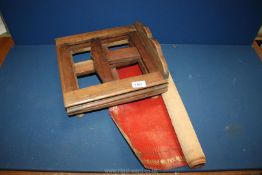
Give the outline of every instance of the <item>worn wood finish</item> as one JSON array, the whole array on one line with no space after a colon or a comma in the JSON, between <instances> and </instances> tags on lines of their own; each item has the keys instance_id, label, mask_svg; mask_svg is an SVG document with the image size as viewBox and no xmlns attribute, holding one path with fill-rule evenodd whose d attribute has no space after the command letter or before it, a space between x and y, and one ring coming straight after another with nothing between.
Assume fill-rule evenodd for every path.
<instances>
[{"instance_id":1,"label":"worn wood finish","mask_svg":"<svg viewBox=\"0 0 262 175\"><path fill-rule=\"evenodd\" d=\"M94 64L96 71L103 82L107 82L115 80L114 79L113 75L111 71L109 63L107 60L105 50L102 45L101 41L98 39L94 39L96 40L91 41L91 54L94 61Z\"/></svg>"},{"instance_id":2,"label":"worn wood finish","mask_svg":"<svg viewBox=\"0 0 262 175\"><path fill-rule=\"evenodd\" d=\"M106 53L107 58L109 63L115 67L119 67L131 65L137 63L140 58L140 56L138 50L134 47L130 47L128 48L122 48L115 50L108 50Z\"/></svg>"},{"instance_id":3,"label":"worn wood finish","mask_svg":"<svg viewBox=\"0 0 262 175\"><path fill-rule=\"evenodd\" d=\"M65 37L57 38L56 41L56 45L61 45L65 44L72 45L81 43L89 41L94 38L103 38L114 37L124 35L128 33L136 30L133 25L130 26L116 27L115 28L107 29L91 32L79 34L69 36Z\"/></svg>"},{"instance_id":4,"label":"worn wood finish","mask_svg":"<svg viewBox=\"0 0 262 175\"><path fill-rule=\"evenodd\" d=\"M75 90L79 88L75 74L73 67L73 64L72 55L62 47L59 46L57 49L58 62L60 74L60 76L62 87L63 93L69 92L73 90Z\"/></svg>"},{"instance_id":5,"label":"worn wood finish","mask_svg":"<svg viewBox=\"0 0 262 175\"><path fill-rule=\"evenodd\" d=\"M146 49L149 53L151 57L151 60L156 63L156 67L157 66L159 71L162 73L165 78L168 78L169 74L168 67L162 52L162 50L158 42L153 38L149 28L144 26L142 23L138 22L137 21L134 25L139 36Z\"/></svg>"},{"instance_id":6,"label":"worn wood finish","mask_svg":"<svg viewBox=\"0 0 262 175\"><path fill-rule=\"evenodd\" d=\"M148 28L139 23L138 24L110 29L106 29L98 31L64 37L56 39L57 52L59 68L65 107L69 115L78 114L89 111L99 109L133 101L160 94L167 91L167 76L163 70L168 71L162 59L164 59L160 46L156 40L152 39L152 34ZM116 69L125 66L132 65L134 64L139 64L143 75L120 80L119 79ZM77 77L90 74L94 73L98 74L103 83L102 84L80 89L78 85ZM72 55L84 52L90 52L93 59L75 63L73 62ZM135 81L145 81L147 86L138 88L131 85ZM122 46L115 49L110 48L117 46ZM147 46L149 42L151 46ZM124 45L129 47L122 47Z\"/></svg>"},{"instance_id":7,"label":"worn wood finish","mask_svg":"<svg viewBox=\"0 0 262 175\"><path fill-rule=\"evenodd\" d=\"M118 36L111 38L101 38L102 45L108 47L116 46L121 45L127 44L128 43L128 39L127 35L121 35L123 36ZM85 52L87 52L91 50L91 45L90 41L86 41L88 42L85 42L73 45L69 45L68 48L71 52L73 54Z\"/></svg>"},{"instance_id":8,"label":"worn wood finish","mask_svg":"<svg viewBox=\"0 0 262 175\"><path fill-rule=\"evenodd\" d=\"M111 69L114 79L115 80L119 80L119 75L118 75L116 67L114 67Z\"/></svg>"},{"instance_id":9,"label":"worn wood finish","mask_svg":"<svg viewBox=\"0 0 262 175\"><path fill-rule=\"evenodd\" d=\"M111 68L117 68L126 66L134 64L138 62L140 57L138 53L136 48L122 48L124 49L120 49L119 48L120 52L113 50L115 51L108 51L107 56L107 60L109 63ZM74 69L76 76L89 75L87 74L95 73L95 69L93 60L88 60L80 62L74 64Z\"/></svg>"},{"instance_id":10,"label":"worn wood finish","mask_svg":"<svg viewBox=\"0 0 262 175\"><path fill-rule=\"evenodd\" d=\"M10 37L1 37L0 35L0 65L2 65L10 49L13 47L14 43L12 38Z\"/></svg>"},{"instance_id":11,"label":"worn wood finish","mask_svg":"<svg viewBox=\"0 0 262 175\"><path fill-rule=\"evenodd\" d=\"M77 63L74 64L74 68L76 76L88 75L89 74L95 73L95 69L93 60L87 60L85 61L84 61ZM108 61L112 69L115 68L123 67L125 66L132 65L138 62L138 59L135 57L126 57L126 59L120 59L117 57L108 57Z\"/></svg>"},{"instance_id":12,"label":"worn wood finish","mask_svg":"<svg viewBox=\"0 0 262 175\"><path fill-rule=\"evenodd\" d=\"M93 60L89 60L80 62L74 64L74 68L76 76L88 75L89 74L95 73L95 70Z\"/></svg>"},{"instance_id":13,"label":"worn wood finish","mask_svg":"<svg viewBox=\"0 0 262 175\"><path fill-rule=\"evenodd\" d=\"M115 60L115 62L120 62L125 60L128 59L128 60L131 59L131 60L134 59L136 60L140 58L140 56L138 50L134 47L130 47L126 48L122 48L115 50L108 50L106 54L107 55L107 59L112 63L110 64L113 64Z\"/></svg>"},{"instance_id":14,"label":"worn wood finish","mask_svg":"<svg viewBox=\"0 0 262 175\"><path fill-rule=\"evenodd\" d=\"M162 84L164 85L155 86L137 91L132 92L115 96L101 100L93 101L95 102L86 103L67 108L67 111L69 115L73 115L85 112L87 112L103 108L108 107L110 107L126 103L142 99L153 96L158 95L167 91L167 86L166 84Z\"/></svg>"},{"instance_id":15,"label":"worn wood finish","mask_svg":"<svg viewBox=\"0 0 262 175\"><path fill-rule=\"evenodd\" d=\"M155 64L152 60L151 54L150 56L148 52L145 47L145 46L138 35L138 33L137 32L133 32L129 34L129 38L131 43L133 43L133 44L137 49L140 55L142 60L145 65L147 72L151 73L152 72L158 72L157 66Z\"/></svg>"},{"instance_id":16,"label":"worn wood finish","mask_svg":"<svg viewBox=\"0 0 262 175\"><path fill-rule=\"evenodd\" d=\"M72 106L81 104L97 100L99 100L110 97L127 93L134 91L138 91L144 88L133 88L132 86L132 82L139 81L145 81L147 86L146 88L163 84L167 83L167 80L163 79L162 75L160 73L156 72L155 73L147 74L129 78L107 82L102 84L80 89L73 91L68 92L64 94L65 104L66 107L70 107Z\"/></svg>"}]
</instances>

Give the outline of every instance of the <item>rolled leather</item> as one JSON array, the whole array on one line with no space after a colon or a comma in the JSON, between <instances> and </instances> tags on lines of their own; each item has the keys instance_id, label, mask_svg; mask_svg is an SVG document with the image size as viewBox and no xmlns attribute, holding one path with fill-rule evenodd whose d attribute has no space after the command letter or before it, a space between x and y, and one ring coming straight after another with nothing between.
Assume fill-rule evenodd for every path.
<instances>
[{"instance_id":1,"label":"rolled leather","mask_svg":"<svg viewBox=\"0 0 262 175\"><path fill-rule=\"evenodd\" d=\"M170 118L163 100L161 95L153 97L126 104L124 104L109 108L110 113L113 120L128 143L138 158L145 168L149 169L158 170L165 170L179 167L187 165L182 151L175 132ZM140 69L138 65L135 65L127 67L121 68L117 70L120 79L135 76L142 74Z\"/></svg>"}]
</instances>

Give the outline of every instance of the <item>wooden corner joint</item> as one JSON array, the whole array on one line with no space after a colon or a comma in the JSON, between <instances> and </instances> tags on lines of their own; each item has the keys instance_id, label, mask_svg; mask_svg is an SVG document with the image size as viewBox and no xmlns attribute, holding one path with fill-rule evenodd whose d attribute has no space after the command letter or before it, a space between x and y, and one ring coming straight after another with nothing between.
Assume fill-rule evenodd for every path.
<instances>
[{"instance_id":1,"label":"wooden corner joint","mask_svg":"<svg viewBox=\"0 0 262 175\"><path fill-rule=\"evenodd\" d=\"M159 43L153 37L150 29L138 22L133 25L102 30L64 37L56 39L57 54L60 76L62 87L65 107L67 111L68 115L72 115L108 107L130 102L160 94L167 91L167 81L169 73L168 68ZM122 67L133 65L134 63L139 65L143 75L133 77L120 80L116 70ZM84 88L79 88L77 77L94 73L98 75L102 82L101 84ZM91 60L74 63L73 54L83 53L81 52L90 52L91 56ZM143 85L134 86L133 82L144 82ZM112 50L111 47L119 47Z\"/></svg>"}]
</instances>

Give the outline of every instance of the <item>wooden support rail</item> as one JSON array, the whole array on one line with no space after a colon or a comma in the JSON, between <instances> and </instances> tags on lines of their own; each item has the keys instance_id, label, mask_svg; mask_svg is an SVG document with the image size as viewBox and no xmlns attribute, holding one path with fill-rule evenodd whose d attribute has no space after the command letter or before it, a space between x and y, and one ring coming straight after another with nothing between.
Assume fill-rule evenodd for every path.
<instances>
[{"instance_id":1,"label":"wooden support rail","mask_svg":"<svg viewBox=\"0 0 262 175\"><path fill-rule=\"evenodd\" d=\"M159 44L153 39L150 30L141 23L137 23L133 25L108 29L69 36L56 39L57 53L65 107L67 111L68 115L72 115L121 104L160 94L167 91L167 86L168 70ZM139 76L119 80L116 69L122 67L134 64L139 64L141 70L144 74ZM77 80L78 77L87 75L96 73L102 81L101 84L80 89ZM91 59L76 63L74 63L72 58L73 54L83 53L81 52L91 52ZM124 45L128 47L121 47Z\"/></svg>"}]
</instances>

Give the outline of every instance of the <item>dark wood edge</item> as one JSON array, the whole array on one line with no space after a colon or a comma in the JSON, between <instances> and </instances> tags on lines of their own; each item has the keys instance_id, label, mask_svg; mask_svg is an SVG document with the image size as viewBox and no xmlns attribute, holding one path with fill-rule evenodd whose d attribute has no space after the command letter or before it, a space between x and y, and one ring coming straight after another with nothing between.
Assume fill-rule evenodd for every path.
<instances>
[{"instance_id":1,"label":"dark wood edge","mask_svg":"<svg viewBox=\"0 0 262 175\"><path fill-rule=\"evenodd\" d=\"M167 81L163 78L161 74L157 72L154 73L146 74L119 80L116 80L96 85L91 86L84 88L78 89L74 91L70 91L68 92L63 94L64 96L64 103L66 108L69 107L82 104L89 102L106 98L118 95L125 93L129 93L135 91L141 90L142 89L151 87L162 84L167 83ZM147 87L137 88L132 88L130 83L134 81L146 81L147 83ZM99 90L99 94L100 93L103 93L99 96L94 95L94 93L98 93L94 91ZM121 82L122 86L117 86L118 88L117 90L115 86L120 84ZM106 91L103 90L106 89Z\"/></svg>"},{"instance_id":2,"label":"dark wood edge","mask_svg":"<svg viewBox=\"0 0 262 175\"><path fill-rule=\"evenodd\" d=\"M83 113L108 107L116 106L122 104L128 103L134 101L142 99L149 97L155 96L163 93L167 91L167 84L160 84L162 85L154 86L149 88L138 90L134 92L126 93L128 94L123 94L116 96L95 101L94 102L86 103L67 108L67 111L68 115L74 115Z\"/></svg>"},{"instance_id":3,"label":"dark wood edge","mask_svg":"<svg viewBox=\"0 0 262 175\"><path fill-rule=\"evenodd\" d=\"M72 54L66 50L65 49L63 46L57 46L57 58L59 70L60 77L63 94L70 91L77 90L79 87L76 75L74 69L74 65L73 61Z\"/></svg>"},{"instance_id":4,"label":"dark wood edge","mask_svg":"<svg viewBox=\"0 0 262 175\"><path fill-rule=\"evenodd\" d=\"M136 22L134 25L139 36L139 37L144 44L148 53L150 53L151 56L154 60L156 64L156 65L161 72L165 79L168 79L169 73L168 67L164 57L162 51L160 44L157 41L157 40L152 37L152 34L149 28L142 23L140 22ZM159 59L156 58L158 57Z\"/></svg>"},{"instance_id":5,"label":"dark wood edge","mask_svg":"<svg viewBox=\"0 0 262 175\"><path fill-rule=\"evenodd\" d=\"M122 35L124 35L128 33L136 30L133 25L129 25L131 26L126 26L116 27L108 29L98 30L93 32L89 32L80 34L72 35L64 37L56 38L56 45L61 45L66 44L70 45L74 44L78 44L84 42L89 41L95 38L104 38L117 36Z\"/></svg>"}]
</instances>

